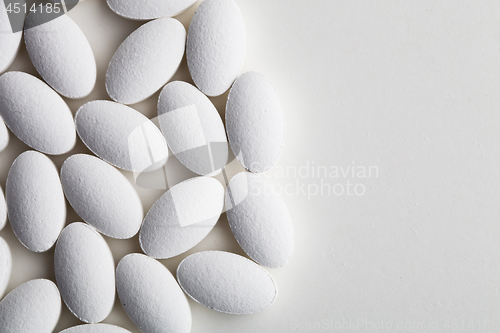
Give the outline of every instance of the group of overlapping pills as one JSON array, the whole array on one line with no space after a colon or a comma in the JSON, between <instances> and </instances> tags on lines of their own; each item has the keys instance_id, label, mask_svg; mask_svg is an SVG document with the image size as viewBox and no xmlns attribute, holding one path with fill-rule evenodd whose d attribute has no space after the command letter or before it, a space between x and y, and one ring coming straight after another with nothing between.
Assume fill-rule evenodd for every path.
<instances>
[{"instance_id":1,"label":"group of overlapping pills","mask_svg":"<svg viewBox=\"0 0 500 333\"><path fill-rule=\"evenodd\" d=\"M66 329L64 333L124 333L129 331L113 325L100 324L111 312L117 294L126 314L142 332L189 332L191 328L191 310L185 294L206 307L229 314L253 314L273 304L277 294L276 282L264 267L278 268L289 262L294 246L294 233L290 215L283 201L258 174L268 171L279 160L284 138L283 110L275 89L264 76L255 72L241 73L246 51L246 34L243 16L234 0L204 0L195 12L187 33L182 24L172 17L191 7L196 0L107 0L109 6L117 15L136 20L150 20L127 37L113 55L106 73L105 87L112 101L91 101L80 107L74 116L62 97L77 99L89 96L96 83L96 62L90 44L76 23L66 14L48 20L39 12L29 12L24 23L24 39L29 57L43 80L23 72L7 72L0 76L0 152L8 146L9 130L32 149L19 155L10 168L5 186L5 199L0 187L0 230L9 221L14 234L28 250L45 253L55 245L54 264L56 283L45 279L32 280L17 287L0 301L0 333L53 332L61 312L61 298L72 313L85 324ZM145 174L164 167L169 155L168 147L184 166L199 175L178 184L166 191L144 216L141 200L133 186L120 170ZM249 258L223 251L197 252L185 258L178 266L175 278L158 259L172 258L186 252L202 241L213 228L225 210L234 237ZM5 5L0 4L0 72L4 72L16 56L23 32L11 32ZM118 239L128 239L138 234L142 254L128 254L115 265L111 251L101 234ZM7 287L12 267L12 257L7 243L0 237L0 298ZM158 126L128 105L145 100L161 89L158 104ZM229 160L230 150L247 171L234 176L225 187L213 177L223 171ZM59 171L48 156L66 154L75 146L77 135L95 156L80 154L69 155ZM185 55L194 85L179 81L169 82ZM217 110L207 96L218 96L229 90L224 124ZM66 200L85 223L73 222L66 226Z\"/></svg>"}]
</instances>

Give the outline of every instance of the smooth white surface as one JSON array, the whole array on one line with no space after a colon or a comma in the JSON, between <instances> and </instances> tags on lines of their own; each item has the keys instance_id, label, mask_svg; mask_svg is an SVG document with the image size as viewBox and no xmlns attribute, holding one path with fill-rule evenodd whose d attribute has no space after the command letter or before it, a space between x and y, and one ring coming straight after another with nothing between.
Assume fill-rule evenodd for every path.
<instances>
[{"instance_id":1,"label":"smooth white surface","mask_svg":"<svg viewBox=\"0 0 500 333\"><path fill-rule=\"evenodd\" d=\"M4 150L8 144L9 142L9 134L7 130L7 128L2 118L0 116L0 152Z\"/></svg>"},{"instance_id":2,"label":"smooth white surface","mask_svg":"<svg viewBox=\"0 0 500 333\"><path fill-rule=\"evenodd\" d=\"M161 17L169 17L177 15L184 11L195 3L196 3L196 0L171 0L167 1L161 0L107 0L108 6L117 14L126 18L137 20L144 20L155 19Z\"/></svg>"},{"instance_id":3,"label":"smooth white surface","mask_svg":"<svg viewBox=\"0 0 500 333\"><path fill-rule=\"evenodd\" d=\"M77 318L86 323L96 323L105 319L111 312L115 298L115 267L111 251L102 236L92 227L84 223L75 222L67 226L62 232L56 244L54 256L54 268L57 284L63 300L70 310Z\"/></svg>"},{"instance_id":4,"label":"smooth white surface","mask_svg":"<svg viewBox=\"0 0 500 333\"><path fill-rule=\"evenodd\" d=\"M0 230L2 230L5 226L7 222L7 207L4 193L1 187L0 188Z\"/></svg>"},{"instance_id":5,"label":"smooth white surface","mask_svg":"<svg viewBox=\"0 0 500 333\"><path fill-rule=\"evenodd\" d=\"M61 333L129 333L129 331L117 326L106 324L88 324L84 325L80 325L73 327L67 329L60 332Z\"/></svg>"},{"instance_id":6,"label":"smooth white surface","mask_svg":"<svg viewBox=\"0 0 500 333\"><path fill-rule=\"evenodd\" d=\"M143 333L159 333L163 332L190 333L192 319L190 308L186 296L182 291L172 274L159 262L145 255L135 253L128 255L121 259L117 266L116 273L116 283L117 291L120 301L129 317Z\"/></svg>"},{"instance_id":7,"label":"smooth white surface","mask_svg":"<svg viewBox=\"0 0 500 333\"><path fill-rule=\"evenodd\" d=\"M225 129L221 118L212 102L199 90L191 84L181 81L174 81L166 85L160 93L158 101L158 118L161 130L166 139L169 146L180 162L193 172L202 175L207 175L221 170L228 163L228 146Z\"/></svg>"},{"instance_id":8,"label":"smooth white surface","mask_svg":"<svg viewBox=\"0 0 500 333\"><path fill-rule=\"evenodd\" d=\"M90 94L96 84L96 62L90 45L84 34L75 22L68 15L62 15L43 24L37 25L25 30L24 37L28 53L33 64L45 81L60 94L69 98L82 98ZM44 18L46 14L42 9L36 12L32 12L27 16L25 25L29 27L39 20Z\"/></svg>"},{"instance_id":9,"label":"smooth white surface","mask_svg":"<svg viewBox=\"0 0 500 333\"><path fill-rule=\"evenodd\" d=\"M22 72L13 71L0 75L0 114L8 127L19 139L31 147L44 153L52 155L58 155L66 153L75 146L76 135L73 118L68 106L61 97L44 82L33 76Z\"/></svg>"},{"instance_id":10,"label":"smooth white surface","mask_svg":"<svg viewBox=\"0 0 500 333\"><path fill-rule=\"evenodd\" d=\"M58 172L53 162L44 154L34 151L27 151L18 156L9 170L5 193L10 224L19 241L28 249L35 252L45 252L53 246L65 224L66 218L66 204Z\"/></svg>"},{"instance_id":11,"label":"smooth white surface","mask_svg":"<svg viewBox=\"0 0 500 333\"><path fill-rule=\"evenodd\" d=\"M157 200L147 214L141 227L139 239L142 250L148 255L154 258L164 259L173 257L188 251L204 239L218 221L224 206L224 187L216 180L209 177L195 177L174 186Z\"/></svg>"},{"instance_id":12,"label":"smooth white surface","mask_svg":"<svg viewBox=\"0 0 500 333\"><path fill-rule=\"evenodd\" d=\"M186 55L191 76L196 85L201 91L210 96L219 96L229 89L231 85L239 74L244 64L246 49L246 35L244 19L236 2L232 0L205 0L198 8L190 24L187 38Z\"/></svg>"},{"instance_id":13,"label":"smooth white surface","mask_svg":"<svg viewBox=\"0 0 500 333\"><path fill-rule=\"evenodd\" d=\"M5 332L28 333L51 333L57 324L61 311L61 300L59 292L56 286L53 282L46 279L37 279L26 282L8 294L0 303L0 331Z\"/></svg>"},{"instance_id":14,"label":"smooth white surface","mask_svg":"<svg viewBox=\"0 0 500 333\"><path fill-rule=\"evenodd\" d=\"M2 296L3 297L5 290L7 287L10 278L12 267L12 257L10 249L8 245L4 239L0 237L0 300Z\"/></svg>"},{"instance_id":15,"label":"smooth white surface","mask_svg":"<svg viewBox=\"0 0 500 333\"><path fill-rule=\"evenodd\" d=\"M276 284L270 274L264 269L250 260L232 253L220 251L203 251L189 256L178 265L177 278L182 289L197 302L211 309L224 313L241 315L257 313L269 307L276 299L278 292Z\"/></svg>"},{"instance_id":16,"label":"smooth white surface","mask_svg":"<svg viewBox=\"0 0 500 333\"><path fill-rule=\"evenodd\" d=\"M132 104L140 102L152 95L168 82L176 72L183 57L185 49L186 31L180 22L171 18L162 18L148 22L135 31L122 43L113 56L106 74L106 88L109 95L113 100L125 104Z\"/></svg>"},{"instance_id":17,"label":"smooth white surface","mask_svg":"<svg viewBox=\"0 0 500 333\"><path fill-rule=\"evenodd\" d=\"M76 129L80 138L89 149L105 161L119 168L130 171L139 172L147 170L151 171L162 167L168 159L168 150L165 140L157 127L147 118L132 108L113 102L100 100L87 103L80 108L75 117Z\"/></svg>"},{"instance_id":18,"label":"smooth white surface","mask_svg":"<svg viewBox=\"0 0 500 333\"><path fill-rule=\"evenodd\" d=\"M498 206L500 175L498 81L500 76L499 3L485 0L449 1L415 1L315 0L237 0L247 25L248 49L244 71L255 70L269 78L278 92L284 107L286 126L284 150L274 170L265 175L268 181L287 192L282 195L294 221L296 244L292 260L280 269L270 270L279 287L279 296L273 305L259 314L250 316L232 316L212 311L192 301L193 333L248 332L308 332L306 324L355 325L356 329L342 329L347 332L377 332L370 324L392 323L396 328L387 331L410 333L438 332L489 333L499 330L486 328L488 323L500 322L498 279L500 275L500 213ZM120 18L101 0L86 0L69 13L87 36L94 50L99 68L98 84L90 97L80 101L68 101L73 112L90 99L105 99L104 76L108 63L117 47L140 23ZM13 254L13 273L7 292L28 279L42 277L53 278L51 253L33 254L20 245L8 225L0 233L8 242ZM173 272L185 255L202 250L224 250L244 254L233 238L224 215L206 239L188 253L162 262ZM314 184L321 186L321 179L330 185L363 184L367 190L364 196L332 195L315 193ZM4 187L8 169L17 155L28 148L12 135L9 147L0 154L0 185ZM108 239L117 263L127 252L141 252L137 237L128 241ZM378 166L378 177L354 179L348 171L345 179L340 169L350 167L354 165ZM139 333L118 303L106 321ZM37 74L22 48L10 70L23 70ZM138 188L146 211L164 191ZM157 97L133 106L150 118L156 117ZM63 316L55 332L81 323L63 306ZM182 169L172 156L168 168L171 185L185 179L177 175ZM338 178L333 171L328 177L311 176L313 166L339 167ZM190 80L184 61L173 80ZM226 94L213 101L223 117ZM194 7L178 17L187 28ZM80 141L73 153L89 153ZM68 222L82 220L73 212L68 213ZM51 157L59 168L66 157Z\"/></svg>"},{"instance_id":19,"label":"smooth white surface","mask_svg":"<svg viewBox=\"0 0 500 333\"><path fill-rule=\"evenodd\" d=\"M294 247L294 234L293 223L286 205L278 194L273 193L273 187L260 176L246 172L242 172L234 176L229 183L225 196L225 207L228 221L234 236L247 255L260 265L271 268L278 268L286 264L292 256Z\"/></svg>"},{"instance_id":20,"label":"smooth white surface","mask_svg":"<svg viewBox=\"0 0 500 333\"><path fill-rule=\"evenodd\" d=\"M124 176L115 168L94 156L83 154L76 154L68 158L61 168L61 180L65 196L73 208L83 220L94 227L103 234L113 238L124 239L133 237L139 230L143 216L141 201L135 190Z\"/></svg>"}]
</instances>

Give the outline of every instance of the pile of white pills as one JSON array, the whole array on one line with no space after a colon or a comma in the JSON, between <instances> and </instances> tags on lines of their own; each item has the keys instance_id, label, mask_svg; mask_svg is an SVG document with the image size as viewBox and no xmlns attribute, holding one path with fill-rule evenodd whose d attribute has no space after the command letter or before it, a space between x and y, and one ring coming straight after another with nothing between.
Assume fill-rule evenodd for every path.
<instances>
[{"instance_id":1,"label":"pile of white pills","mask_svg":"<svg viewBox=\"0 0 500 333\"><path fill-rule=\"evenodd\" d=\"M283 201L258 174L269 171L278 161L284 141L284 113L275 89L263 75L255 72L241 73L246 53L246 31L242 14L234 0L204 0L195 12L187 32L181 23L173 18L193 5L196 0L106 0L112 11L129 20L150 20L130 34L116 50L106 70L105 85L110 100L91 101L72 111L63 98L78 99L88 96L96 85L97 67L92 48L78 25L68 15L60 15L47 21L36 11L26 15L24 31L12 33L6 6L0 1L0 88L0 153L9 144L9 131L32 149L19 155L10 168L4 190L0 186L0 231L8 221L20 243L32 252L44 252L54 247L55 281L40 279L28 281L4 296L12 268L12 256L8 245L0 236L0 332L31 333L50 333L56 328L63 305L84 324L60 331L66 333L125 333L130 331L117 326L99 323L110 315L117 296L129 318L144 333L169 332L190 332L192 323L191 311L187 296L206 307L223 313L245 315L257 313L269 307L277 298L278 288L267 268L278 268L290 261L294 246L294 232L290 215ZM138 193L122 172L147 173L166 167L170 150L187 169L198 175L169 188L145 213ZM225 211L235 239L249 258L223 251L204 251L189 255L180 263L174 276L158 259L172 258L191 250L208 235ZM124 256L117 264L103 235L118 239L129 239L137 235L143 254L134 253ZM42 80L23 72L5 72L16 56L23 34L28 55ZM129 106L149 98L159 91L157 124ZM230 150L247 171L236 175L224 185L213 177L223 172L229 162ZM59 171L48 156L70 153L79 138L95 156L77 153L67 157ZM185 55L194 85L179 81L170 82ZM229 90L224 122L208 97L218 96ZM67 225L67 201L82 220Z\"/></svg>"}]
</instances>

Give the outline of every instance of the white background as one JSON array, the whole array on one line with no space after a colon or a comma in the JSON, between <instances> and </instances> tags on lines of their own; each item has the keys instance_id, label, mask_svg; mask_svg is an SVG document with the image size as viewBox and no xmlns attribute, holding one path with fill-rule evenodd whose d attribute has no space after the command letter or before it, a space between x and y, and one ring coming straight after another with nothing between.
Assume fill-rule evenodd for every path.
<instances>
[{"instance_id":1,"label":"white background","mask_svg":"<svg viewBox=\"0 0 500 333\"><path fill-rule=\"evenodd\" d=\"M500 332L500 167L499 135L500 115L500 2L494 1L303 0L236 0L244 15L248 33L248 48L245 70L258 70L271 80L280 94L286 113L286 145L277 168L266 176L279 189L289 185L287 193L283 195L293 218L296 234L295 256L286 267L270 271L279 285L279 298L268 310L252 316L230 316L207 309L191 301L193 316L193 332L232 332L348 331L359 332ZM122 41L142 23L121 18L111 12L103 0L86 0L69 13L83 30L92 45L98 65L98 81L95 91L86 99L67 102L74 113L85 102L96 99L109 99L104 88L104 75L111 56ZM29 279L44 277L53 280L53 250L42 254L32 253L19 244L8 225L0 234L7 240L13 252L13 273L7 292ZM244 254L233 239L224 214L213 232L188 254L206 249L226 250ZM312 177L312 170L321 165L329 169L376 166L378 173L369 178L335 176ZM0 184L4 188L9 166L18 154L28 148L11 135L11 144L0 156ZM321 181L337 188L348 181L365 189L364 195L315 194L316 187ZM117 261L128 252L141 252L136 237L127 241L107 239ZM138 332L117 301L113 312L105 321ZM9 70L20 70L36 74L23 45L18 57ZM156 115L156 95L134 107L151 118ZM163 192L138 188L146 210ZM61 320L55 331L81 323L64 307ZM171 181L175 183L190 175L174 164ZM162 262L174 273L184 255ZM185 59L175 79L190 80ZM196 6L178 17L187 28ZM213 100L222 115L227 94ZM52 158L59 168L69 154ZM81 220L69 207L68 222ZM80 142L72 153L89 151ZM302 177L292 174L302 166ZM232 166L233 174L242 168Z\"/></svg>"}]
</instances>

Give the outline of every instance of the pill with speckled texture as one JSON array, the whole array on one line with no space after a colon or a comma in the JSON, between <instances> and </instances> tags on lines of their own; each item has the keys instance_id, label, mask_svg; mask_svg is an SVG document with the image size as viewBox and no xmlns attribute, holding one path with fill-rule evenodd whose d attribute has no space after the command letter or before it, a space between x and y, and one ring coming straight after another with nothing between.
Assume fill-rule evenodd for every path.
<instances>
[{"instance_id":1,"label":"pill with speckled texture","mask_svg":"<svg viewBox=\"0 0 500 333\"><path fill-rule=\"evenodd\" d=\"M104 238L93 228L84 223L76 222L67 226L62 232L57 242L54 255L54 266L56 281L65 304L76 317L85 323L96 323L105 319L111 311L115 300L115 268L112 254Z\"/></svg>"},{"instance_id":2,"label":"pill with speckled texture","mask_svg":"<svg viewBox=\"0 0 500 333\"><path fill-rule=\"evenodd\" d=\"M195 173L202 175L208 175L219 171L226 166L228 159L228 144L224 126L217 110L210 100L200 91L191 84L180 81L174 81L166 85L161 92L158 102L158 117L161 130L167 141L169 147L182 164Z\"/></svg>"},{"instance_id":3,"label":"pill with speckled texture","mask_svg":"<svg viewBox=\"0 0 500 333\"><path fill-rule=\"evenodd\" d=\"M66 222L66 204L57 168L51 160L43 154L35 151L26 151L17 157L9 171L6 183L6 198L10 224L19 241L28 249L35 252L44 252L50 249L55 243Z\"/></svg>"},{"instance_id":4,"label":"pill with speckled texture","mask_svg":"<svg viewBox=\"0 0 500 333\"><path fill-rule=\"evenodd\" d=\"M193 5L197 0L171 0L167 1L163 0L107 0L107 3L111 10L117 14L123 17L134 20L148 20L163 17L170 17L175 16L183 12Z\"/></svg>"},{"instance_id":5,"label":"pill with speckled texture","mask_svg":"<svg viewBox=\"0 0 500 333\"><path fill-rule=\"evenodd\" d=\"M86 222L94 227L100 232L109 237L120 239L127 239L133 237L139 230L143 217L143 210L141 201L135 189L122 173L112 166L94 156L83 154L76 154L69 157L63 164L61 168L61 181L66 198L79 216Z\"/></svg>"},{"instance_id":6,"label":"pill with speckled texture","mask_svg":"<svg viewBox=\"0 0 500 333\"><path fill-rule=\"evenodd\" d=\"M12 266L12 257L11 253L10 248L7 243L4 239L0 237L0 300L3 295L7 287L10 278Z\"/></svg>"},{"instance_id":7,"label":"pill with speckled texture","mask_svg":"<svg viewBox=\"0 0 500 333\"><path fill-rule=\"evenodd\" d=\"M0 303L0 332L31 333L51 333L57 324L61 313L61 298L57 286L51 281L44 279L35 279L22 284L9 293L5 297Z\"/></svg>"},{"instance_id":8,"label":"pill with speckled texture","mask_svg":"<svg viewBox=\"0 0 500 333\"><path fill-rule=\"evenodd\" d=\"M76 132L72 113L65 101L57 93L41 80L29 74L21 72L7 72L0 76L0 115L8 127L19 139L32 148L49 155L60 155L68 152L76 145Z\"/></svg>"},{"instance_id":9,"label":"pill with speckled texture","mask_svg":"<svg viewBox=\"0 0 500 333\"><path fill-rule=\"evenodd\" d=\"M236 254L220 251L207 251L193 254L184 259L179 265L177 271L177 278L182 289L192 298L199 303L214 310L230 314L251 314L259 312L267 308L275 301L278 291L275 281L267 271L252 261Z\"/></svg>"},{"instance_id":10,"label":"pill with speckled texture","mask_svg":"<svg viewBox=\"0 0 500 333\"><path fill-rule=\"evenodd\" d=\"M6 126L2 118L0 116L0 152L4 150L7 146L9 142L9 134Z\"/></svg>"},{"instance_id":11,"label":"pill with speckled texture","mask_svg":"<svg viewBox=\"0 0 500 333\"><path fill-rule=\"evenodd\" d=\"M232 0L205 0L199 7L192 18L187 36L186 53L189 71L197 87L208 96L218 96L228 90L241 71L244 63L246 51L246 29L242 14L236 3Z\"/></svg>"},{"instance_id":12,"label":"pill with speckled texture","mask_svg":"<svg viewBox=\"0 0 500 333\"><path fill-rule=\"evenodd\" d=\"M226 127L231 148L240 163L250 172L261 173L268 171L277 163L283 147L285 127L283 109L276 91L268 79L260 73L254 72L246 72L236 80L229 93L226 108Z\"/></svg>"},{"instance_id":13,"label":"pill with speckled texture","mask_svg":"<svg viewBox=\"0 0 500 333\"><path fill-rule=\"evenodd\" d=\"M27 16L25 26L25 43L28 54L37 71L52 88L65 97L76 99L85 97L90 94L96 84L96 63L92 49L85 35L74 21L67 14L48 21L44 10L32 12Z\"/></svg>"},{"instance_id":14,"label":"pill with speckled texture","mask_svg":"<svg viewBox=\"0 0 500 333\"><path fill-rule=\"evenodd\" d=\"M64 330L58 333L131 333L127 330L118 326L107 324L83 324L85 325L80 325L68 328Z\"/></svg>"},{"instance_id":15,"label":"pill with speckled texture","mask_svg":"<svg viewBox=\"0 0 500 333\"><path fill-rule=\"evenodd\" d=\"M21 43L22 35L22 31L12 32L12 29L7 11L3 1L0 4L0 73L4 72L13 62L18 52Z\"/></svg>"},{"instance_id":16,"label":"pill with speckled texture","mask_svg":"<svg viewBox=\"0 0 500 333\"><path fill-rule=\"evenodd\" d=\"M139 112L127 106L114 102L101 100L89 102L80 107L75 116L76 129L80 138L89 149L100 158L113 165L124 170L137 172L152 171L161 168L166 162L168 158L168 150L166 142L159 129L147 118Z\"/></svg>"},{"instance_id":17,"label":"pill with speckled texture","mask_svg":"<svg viewBox=\"0 0 500 333\"><path fill-rule=\"evenodd\" d=\"M7 205L6 203L5 196L1 187L0 188L0 230L1 230L5 227L7 220Z\"/></svg>"},{"instance_id":18,"label":"pill with speckled texture","mask_svg":"<svg viewBox=\"0 0 500 333\"><path fill-rule=\"evenodd\" d=\"M119 261L116 271L116 282L117 292L124 309L129 317L143 333L170 332L189 333L191 328L191 312L188 301L172 274L163 264L154 259L142 254L129 254Z\"/></svg>"},{"instance_id":19,"label":"pill with speckled texture","mask_svg":"<svg viewBox=\"0 0 500 333\"><path fill-rule=\"evenodd\" d=\"M180 183L173 187L158 199L148 212L145 218L139 234L139 239L141 247L146 254L157 259L164 259L174 257L191 249L207 236L217 222L223 210L224 189L220 182L213 178L207 177L195 177Z\"/></svg>"},{"instance_id":20,"label":"pill with speckled texture","mask_svg":"<svg viewBox=\"0 0 500 333\"><path fill-rule=\"evenodd\" d=\"M225 204L228 221L234 236L245 252L254 260L261 265L271 268L278 268L286 264L292 256L294 247L294 230L289 212L284 202L278 194L274 193L272 185L265 181L261 176L245 172L241 172L232 178L228 186L225 198Z\"/></svg>"},{"instance_id":21,"label":"pill with speckled texture","mask_svg":"<svg viewBox=\"0 0 500 333\"><path fill-rule=\"evenodd\" d=\"M114 101L125 104L134 104L142 101L151 96L168 82L176 72L184 55L185 48L186 32L184 26L178 21L172 18L161 18L146 23L130 34L119 47L113 56L107 69L105 83L108 94Z\"/></svg>"}]
</instances>

